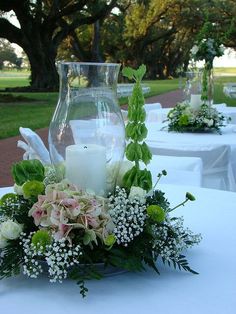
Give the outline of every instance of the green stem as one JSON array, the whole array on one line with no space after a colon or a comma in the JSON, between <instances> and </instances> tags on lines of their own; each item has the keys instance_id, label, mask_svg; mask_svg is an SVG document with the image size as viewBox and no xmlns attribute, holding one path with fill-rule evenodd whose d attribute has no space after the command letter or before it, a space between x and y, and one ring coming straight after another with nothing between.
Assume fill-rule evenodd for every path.
<instances>
[{"instance_id":1,"label":"green stem","mask_svg":"<svg viewBox=\"0 0 236 314\"><path fill-rule=\"evenodd\" d=\"M174 211L176 209L181 206L184 206L187 201L188 203L189 199L186 198L185 201L184 201L181 203L177 205L173 208L168 210L168 212Z\"/></svg>"}]
</instances>

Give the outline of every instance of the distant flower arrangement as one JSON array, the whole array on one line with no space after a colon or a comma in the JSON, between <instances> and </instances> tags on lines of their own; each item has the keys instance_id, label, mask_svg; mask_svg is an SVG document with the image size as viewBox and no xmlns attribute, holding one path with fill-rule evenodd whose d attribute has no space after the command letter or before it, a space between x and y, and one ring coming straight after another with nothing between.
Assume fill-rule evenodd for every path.
<instances>
[{"instance_id":1,"label":"distant flower arrangement","mask_svg":"<svg viewBox=\"0 0 236 314\"><path fill-rule=\"evenodd\" d=\"M173 109L169 111L167 118L168 124L168 131L185 132L216 132L220 134L221 132L220 128L225 126L227 120L224 115L220 113L214 108L205 104L203 104L197 109L191 107L191 105L186 103L178 103Z\"/></svg>"},{"instance_id":2,"label":"distant flower arrangement","mask_svg":"<svg viewBox=\"0 0 236 314\"><path fill-rule=\"evenodd\" d=\"M191 51L191 55L192 57L195 61L204 60L207 65L208 63L208 67L213 67L213 61L215 57L219 57L223 55L225 49L223 44L216 31L214 26L211 22L207 21L206 21L203 26L197 37L197 39L194 46L192 47Z\"/></svg>"},{"instance_id":3,"label":"distant flower arrangement","mask_svg":"<svg viewBox=\"0 0 236 314\"><path fill-rule=\"evenodd\" d=\"M192 58L196 61L203 60L208 61L212 61L213 63L213 59L216 57L219 57L223 55L225 50L224 46L214 39L212 38L207 38L203 39L197 44L193 46L191 50L191 54Z\"/></svg>"},{"instance_id":4,"label":"distant flower arrangement","mask_svg":"<svg viewBox=\"0 0 236 314\"><path fill-rule=\"evenodd\" d=\"M193 201L194 197L190 193L186 193L185 201L172 208L161 190L154 190L151 178L151 174L147 169L141 170L139 166L139 159L147 164L152 156L147 146L143 141L147 133L145 123L144 99L142 93L141 80L145 72L145 67L141 66L138 70L126 69L123 74L130 78L134 78L136 82L129 106L129 120L126 128L126 132L129 143L126 148L126 156L129 161L123 162L121 166L120 177L117 181L121 182L114 192L104 197L96 195L91 191L85 191L65 180L57 181L53 168L49 169L38 160L24 160L13 165L12 172L15 183L15 193L10 193L3 196L0 201L0 246L1 250L0 271L0 278L8 277L18 274L23 268L23 273L32 278L37 278L46 267L50 282L61 282L67 278L74 279L79 285L82 296L86 295L85 279L100 278L104 274L97 269L98 264L103 263L103 269L113 267L129 271L144 271L146 266L151 267L158 273L157 262L158 258L168 265L194 273L182 252L200 242L202 236L193 233L183 225L183 218L172 217L173 210L189 201Z\"/></svg>"}]
</instances>

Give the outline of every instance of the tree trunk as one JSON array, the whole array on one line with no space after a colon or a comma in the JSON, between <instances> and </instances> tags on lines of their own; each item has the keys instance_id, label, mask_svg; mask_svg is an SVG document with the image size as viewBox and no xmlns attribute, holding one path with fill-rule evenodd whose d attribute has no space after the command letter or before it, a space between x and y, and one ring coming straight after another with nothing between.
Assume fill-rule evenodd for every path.
<instances>
[{"instance_id":1,"label":"tree trunk","mask_svg":"<svg viewBox=\"0 0 236 314\"><path fill-rule=\"evenodd\" d=\"M94 31L92 47L92 61L97 62L103 62L103 60L101 56L100 47L100 22L98 19L94 24Z\"/></svg>"},{"instance_id":2,"label":"tree trunk","mask_svg":"<svg viewBox=\"0 0 236 314\"><path fill-rule=\"evenodd\" d=\"M57 91L59 87L59 79L56 67L55 60L56 55L54 51L50 47L50 46L45 43L41 42L41 44L37 43L37 47L25 47L25 51L29 59L31 70L31 80L30 84L32 90L43 91Z\"/></svg>"},{"instance_id":3,"label":"tree trunk","mask_svg":"<svg viewBox=\"0 0 236 314\"><path fill-rule=\"evenodd\" d=\"M41 90L54 91L58 91L59 83L59 79L55 63L55 59L54 59L47 55L45 55L42 59L45 61L41 61L33 56L29 56L29 59L31 67L31 87L34 91L36 89Z\"/></svg>"}]
</instances>

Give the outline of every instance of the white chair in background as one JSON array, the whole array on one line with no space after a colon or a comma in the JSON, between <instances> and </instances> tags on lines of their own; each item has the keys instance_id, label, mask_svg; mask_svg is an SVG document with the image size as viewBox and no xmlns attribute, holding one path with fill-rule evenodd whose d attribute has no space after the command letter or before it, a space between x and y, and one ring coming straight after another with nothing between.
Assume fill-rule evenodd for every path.
<instances>
[{"instance_id":1,"label":"white chair in background","mask_svg":"<svg viewBox=\"0 0 236 314\"><path fill-rule=\"evenodd\" d=\"M203 178L203 167L201 158L195 157L187 157L165 156L161 156L153 155L152 159L148 165L147 164L147 169L151 171L153 184L157 181L157 175L163 171L161 170L167 170L167 175L161 177L160 183L166 184L187 185L193 186L197 186L201 187Z\"/></svg>"},{"instance_id":2,"label":"white chair in background","mask_svg":"<svg viewBox=\"0 0 236 314\"><path fill-rule=\"evenodd\" d=\"M151 110L157 109L161 109L162 107L163 106L159 103L151 103L149 104L145 104L144 106L146 113Z\"/></svg>"},{"instance_id":3,"label":"white chair in background","mask_svg":"<svg viewBox=\"0 0 236 314\"><path fill-rule=\"evenodd\" d=\"M202 186L208 188L227 190L235 191L235 183L232 172L230 160L230 145L191 145L187 144L175 145L171 145L160 143L155 143L155 145L149 144L149 148L154 155L160 155L194 157L201 157L203 164L203 181Z\"/></svg>"}]
</instances>

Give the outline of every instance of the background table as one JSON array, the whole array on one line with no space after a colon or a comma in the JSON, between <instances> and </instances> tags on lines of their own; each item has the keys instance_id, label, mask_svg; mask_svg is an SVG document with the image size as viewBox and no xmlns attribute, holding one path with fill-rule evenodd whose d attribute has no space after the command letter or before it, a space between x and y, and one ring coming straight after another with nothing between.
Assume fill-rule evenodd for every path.
<instances>
[{"instance_id":1,"label":"background table","mask_svg":"<svg viewBox=\"0 0 236 314\"><path fill-rule=\"evenodd\" d=\"M222 128L222 135L214 133L186 133L168 132L166 127L165 131L161 128L168 125L159 123L150 122L145 124L148 129L148 133L146 141L149 146L154 148L159 146L168 144L169 145L194 145L198 146L207 145L218 145L220 144L225 145L229 145L231 150L229 164L229 168L233 173L234 180L236 183L236 126L232 124L228 124L226 127Z\"/></svg>"},{"instance_id":2,"label":"background table","mask_svg":"<svg viewBox=\"0 0 236 314\"><path fill-rule=\"evenodd\" d=\"M75 313L92 314L141 314L145 313L150 314L154 313L177 314L234 314L236 306L236 269L235 265L236 255L235 245L236 241L236 193L204 189L166 185L160 187L166 194L173 205L184 199L186 190L192 192L196 197L196 201L187 203L185 207L176 210L175 214L184 215L186 226L190 227L193 231L202 233L203 239L200 245L187 252L187 257L192 268L198 271L200 275L194 275L184 272L176 271L168 267L160 266L161 276L156 275L152 270L144 273L128 273L106 278L101 281L91 281L87 283L90 292L85 300L80 297L79 290L75 283L68 280L61 284L50 284L45 277L38 280L28 279L22 276L4 280L0 282L0 303L1 313L16 314L40 314L44 313L69 314Z\"/></svg>"}]
</instances>

